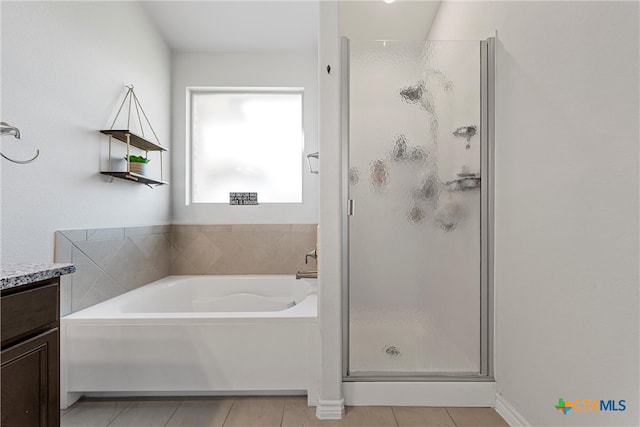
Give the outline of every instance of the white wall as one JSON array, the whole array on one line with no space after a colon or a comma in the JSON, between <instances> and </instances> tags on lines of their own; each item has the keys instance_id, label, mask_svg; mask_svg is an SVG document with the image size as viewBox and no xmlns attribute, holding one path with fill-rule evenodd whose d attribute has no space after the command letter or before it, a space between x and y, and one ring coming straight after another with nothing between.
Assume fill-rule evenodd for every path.
<instances>
[{"instance_id":1,"label":"white wall","mask_svg":"<svg viewBox=\"0 0 640 427\"><path fill-rule=\"evenodd\" d=\"M317 152L317 53L315 49L310 51L292 52L230 53L176 53L173 57L173 78L172 88L173 98L172 117L174 148L172 162L173 194L173 222L178 223L232 224L237 223L317 223L318 175L309 174L304 163L303 180L303 204L263 204L256 206L231 206L223 204L196 204L186 205L185 190L186 164L186 123L187 87L304 87L303 115L305 139L304 154Z\"/></svg>"},{"instance_id":2,"label":"white wall","mask_svg":"<svg viewBox=\"0 0 640 427\"><path fill-rule=\"evenodd\" d=\"M167 223L170 218L169 187L153 188L120 180L108 184L98 171L106 169L107 139L97 131L109 126L124 93L124 85L132 83L140 100L163 145L169 146L170 52L139 5L133 2L2 2L2 74L1 119L22 129L22 140L2 137L2 153L20 158L28 157L38 147L41 151L40 157L30 165L17 165L1 159L2 193L2 262L53 262L54 231L58 229L116 227ZM152 154L152 171L159 171L159 159ZM165 174L169 165L169 157L165 156Z\"/></svg>"},{"instance_id":3,"label":"white wall","mask_svg":"<svg viewBox=\"0 0 640 427\"><path fill-rule=\"evenodd\" d=\"M639 82L638 2L448 2L441 5L430 39L483 39L497 32L501 45L497 65L495 207L496 377L500 394L532 425L638 425L638 336L638 198ZM565 416L553 407L559 397L566 399L626 399L626 412L571 412Z\"/></svg>"}]
</instances>

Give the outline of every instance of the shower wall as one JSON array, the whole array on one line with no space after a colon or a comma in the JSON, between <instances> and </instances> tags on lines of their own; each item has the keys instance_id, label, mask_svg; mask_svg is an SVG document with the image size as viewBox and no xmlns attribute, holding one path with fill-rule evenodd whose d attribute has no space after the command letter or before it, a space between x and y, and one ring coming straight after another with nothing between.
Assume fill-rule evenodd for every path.
<instances>
[{"instance_id":1,"label":"shower wall","mask_svg":"<svg viewBox=\"0 0 640 427\"><path fill-rule=\"evenodd\" d=\"M430 375L449 374L475 375L480 373L480 80L480 42L357 42L351 41L349 68L349 198L354 201L354 215L349 218L349 375L408 374Z\"/></svg>"}]
</instances>

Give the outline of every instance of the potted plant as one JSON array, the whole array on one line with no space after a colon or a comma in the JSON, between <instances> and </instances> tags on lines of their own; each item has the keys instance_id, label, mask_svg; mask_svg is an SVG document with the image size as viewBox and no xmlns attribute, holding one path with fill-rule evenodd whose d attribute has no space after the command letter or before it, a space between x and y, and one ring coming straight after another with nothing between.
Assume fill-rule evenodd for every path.
<instances>
[{"instance_id":1,"label":"potted plant","mask_svg":"<svg viewBox=\"0 0 640 427\"><path fill-rule=\"evenodd\" d=\"M129 164L129 170L130 172L146 176L147 168L147 164L149 163L150 159L141 156L129 155L127 159L127 156L125 156L125 160L128 160Z\"/></svg>"}]
</instances>

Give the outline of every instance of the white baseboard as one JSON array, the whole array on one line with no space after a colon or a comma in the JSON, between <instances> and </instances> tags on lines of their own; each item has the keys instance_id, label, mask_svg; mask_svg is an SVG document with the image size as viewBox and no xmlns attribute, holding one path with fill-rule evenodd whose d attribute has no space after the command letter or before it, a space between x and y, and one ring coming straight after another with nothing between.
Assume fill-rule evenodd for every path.
<instances>
[{"instance_id":1,"label":"white baseboard","mask_svg":"<svg viewBox=\"0 0 640 427\"><path fill-rule=\"evenodd\" d=\"M338 419L342 419L344 415L344 399L338 400L319 400L318 405L316 409L316 417L321 420Z\"/></svg>"},{"instance_id":2,"label":"white baseboard","mask_svg":"<svg viewBox=\"0 0 640 427\"><path fill-rule=\"evenodd\" d=\"M82 397L81 393L70 392L60 393L60 409L67 409Z\"/></svg>"},{"instance_id":3,"label":"white baseboard","mask_svg":"<svg viewBox=\"0 0 640 427\"><path fill-rule=\"evenodd\" d=\"M507 402L501 394L496 393L496 400L495 409L502 418L512 427L530 427L532 426L512 405Z\"/></svg>"},{"instance_id":4,"label":"white baseboard","mask_svg":"<svg viewBox=\"0 0 640 427\"><path fill-rule=\"evenodd\" d=\"M479 407L495 407L496 387L495 382L343 382L343 389L345 404L349 406L456 406Z\"/></svg>"}]
</instances>

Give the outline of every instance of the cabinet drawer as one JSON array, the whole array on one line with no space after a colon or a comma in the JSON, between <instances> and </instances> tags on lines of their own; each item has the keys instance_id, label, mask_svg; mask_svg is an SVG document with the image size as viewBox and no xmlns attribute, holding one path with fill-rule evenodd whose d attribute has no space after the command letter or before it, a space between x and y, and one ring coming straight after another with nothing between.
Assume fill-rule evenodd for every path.
<instances>
[{"instance_id":1,"label":"cabinet drawer","mask_svg":"<svg viewBox=\"0 0 640 427\"><path fill-rule=\"evenodd\" d=\"M42 330L57 326L59 318L58 287L57 281L52 284L2 297L0 301L1 329L1 337L2 347L18 338L24 337Z\"/></svg>"}]
</instances>

